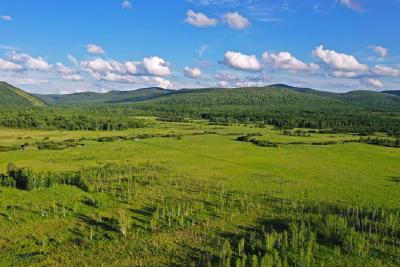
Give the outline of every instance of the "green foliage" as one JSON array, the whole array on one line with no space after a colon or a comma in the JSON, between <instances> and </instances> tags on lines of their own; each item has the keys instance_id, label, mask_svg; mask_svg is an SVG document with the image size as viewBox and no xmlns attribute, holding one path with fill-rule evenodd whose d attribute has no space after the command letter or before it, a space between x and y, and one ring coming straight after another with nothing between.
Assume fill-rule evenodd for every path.
<instances>
[{"instance_id":1,"label":"green foliage","mask_svg":"<svg viewBox=\"0 0 400 267\"><path fill-rule=\"evenodd\" d=\"M19 89L4 82L0 82L0 106L3 107L7 106L10 107L15 107L19 106L24 107L42 107L46 106L45 102L40 99L33 96Z\"/></svg>"},{"instance_id":2,"label":"green foliage","mask_svg":"<svg viewBox=\"0 0 400 267\"><path fill-rule=\"evenodd\" d=\"M382 93L390 94L398 96L400 96L400 90L391 90L389 91L383 91Z\"/></svg>"},{"instance_id":3,"label":"green foliage","mask_svg":"<svg viewBox=\"0 0 400 267\"><path fill-rule=\"evenodd\" d=\"M343 132L383 132L399 134L400 124L400 97L372 92L353 92L345 94L338 94L278 85L260 88L212 89L190 90L164 96L147 101L133 104L134 108L146 110L156 115L163 114L170 116L176 116L196 118L209 120L214 124L226 125L237 122L244 123L262 123L275 126L281 129L303 128L324 129L328 128Z\"/></svg>"},{"instance_id":4,"label":"green foliage","mask_svg":"<svg viewBox=\"0 0 400 267\"><path fill-rule=\"evenodd\" d=\"M81 106L89 105L93 107L72 108L50 107L43 109L20 109L14 110L0 109L0 125L4 127L75 130L120 130L143 127L143 122L128 117L135 115L157 115L161 121L189 122L187 118L207 120L214 124L223 125L228 125L232 123L256 123L260 126L273 125L279 129L307 128L318 129L330 129L337 132L353 132L365 134L370 134L374 132L385 132L394 136L400 136L400 97L388 94L365 91L350 92L345 94L328 93L309 89L291 87L282 85L275 85L261 88L211 89L172 91L153 88L127 92L113 91L107 94L83 93L64 96L41 96L50 101ZM130 105L111 105L118 103L131 103L136 102Z\"/></svg>"},{"instance_id":5,"label":"green foliage","mask_svg":"<svg viewBox=\"0 0 400 267\"><path fill-rule=\"evenodd\" d=\"M395 140L392 139L375 137L376 138L370 137L361 137L359 140L359 142L364 143L381 146L391 147L400 148L400 138Z\"/></svg>"},{"instance_id":6,"label":"green foliage","mask_svg":"<svg viewBox=\"0 0 400 267\"><path fill-rule=\"evenodd\" d=\"M103 131L123 130L130 128L139 128L146 127L146 125L142 120L126 117L121 112L116 110L114 111L104 108L92 109L78 108L74 109L58 108L53 107L43 108L22 108L10 109L2 107L0 110L0 126L12 128L52 129L67 130L80 130Z\"/></svg>"},{"instance_id":7,"label":"green foliage","mask_svg":"<svg viewBox=\"0 0 400 267\"><path fill-rule=\"evenodd\" d=\"M36 95L48 103L54 104L67 105L81 106L92 105L110 105L123 104L146 100L167 94L172 93L172 90L167 90L160 88L146 88L132 91L112 91L105 93L86 92L62 95Z\"/></svg>"},{"instance_id":8,"label":"green foliage","mask_svg":"<svg viewBox=\"0 0 400 267\"><path fill-rule=\"evenodd\" d=\"M52 187L58 184L62 184L73 185L85 191L89 191L89 186L84 178L73 172L59 173L53 173L47 172L35 173L29 168L17 168L14 164L10 163L7 168L7 175L2 175L5 186L15 187L22 190L33 191L41 189L46 188ZM13 182L9 181L13 180Z\"/></svg>"}]
</instances>

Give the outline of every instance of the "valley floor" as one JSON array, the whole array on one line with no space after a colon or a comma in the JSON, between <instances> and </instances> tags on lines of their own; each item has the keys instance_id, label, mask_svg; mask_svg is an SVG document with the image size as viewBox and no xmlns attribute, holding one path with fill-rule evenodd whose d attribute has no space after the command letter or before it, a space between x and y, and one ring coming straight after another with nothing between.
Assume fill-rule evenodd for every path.
<instances>
[{"instance_id":1,"label":"valley floor","mask_svg":"<svg viewBox=\"0 0 400 267\"><path fill-rule=\"evenodd\" d=\"M260 128L253 125L211 125L202 121L184 123L159 121L148 117L151 127L111 132L76 131L53 131L0 129L0 147L20 147L16 150L0 151L0 173L6 173L9 163L28 168L42 176L75 171L85 176L86 188L64 184L38 185L30 191L0 185L0 266L112 266L323 266L400 266L400 149L359 143L359 137L346 134L326 134L310 131L284 133L270 127ZM246 135L251 137L254 142L236 140Z\"/></svg>"}]
</instances>

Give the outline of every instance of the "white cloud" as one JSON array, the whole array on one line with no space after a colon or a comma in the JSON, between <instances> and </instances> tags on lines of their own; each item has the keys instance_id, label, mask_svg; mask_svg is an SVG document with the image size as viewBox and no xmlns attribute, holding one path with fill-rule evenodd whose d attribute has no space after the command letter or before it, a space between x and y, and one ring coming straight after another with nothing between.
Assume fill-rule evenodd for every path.
<instances>
[{"instance_id":1,"label":"white cloud","mask_svg":"<svg viewBox=\"0 0 400 267\"><path fill-rule=\"evenodd\" d=\"M105 52L102 47L99 46L94 44L88 44L87 46L86 44L86 49L88 53L93 54L95 54L100 55L105 54Z\"/></svg>"},{"instance_id":2,"label":"white cloud","mask_svg":"<svg viewBox=\"0 0 400 267\"><path fill-rule=\"evenodd\" d=\"M382 88L384 87L383 83L380 80L369 78L368 79L362 80L362 84L363 83L369 86L377 88Z\"/></svg>"},{"instance_id":3,"label":"white cloud","mask_svg":"<svg viewBox=\"0 0 400 267\"><path fill-rule=\"evenodd\" d=\"M13 46L7 45L1 45L0 43L0 49L5 50L14 50L14 51L19 49Z\"/></svg>"},{"instance_id":4,"label":"white cloud","mask_svg":"<svg viewBox=\"0 0 400 267\"><path fill-rule=\"evenodd\" d=\"M20 65L10 61L0 58L0 71L14 71L12 72L22 71L23 69L24 68Z\"/></svg>"},{"instance_id":5,"label":"white cloud","mask_svg":"<svg viewBox=\"0 0 400 267\"><path fill-rule=\"evenodd\" d=\"M202 71L198 68L185 67L184 70L184 74L186 77L193 78L198 78L202 76Z\"/></svg>"},{"instance_id":6,"label":"white cloud","mask_svg":"<svg viewBox=\"0 0 400 267\"><path fill-rule=\"evenodd\" d=\"M319 65L312 63L307 64L301 61L292 55L288 52L271 53L265 52L263 55L263 60L267 63L271 63L274 68L287 70L291 72L302 71L311 71L311 72L315 71L319 69Z\"/></svg>"},{"instance_id":7,"label":"white cloud","mask_svg":"<svg viewBox=\"0 0 400 267\"><path fill-rule=\"evenodd\" d=\"M250 26L251 24L249 20L241 15L237 12L231 12L224 15L224 21L232 28L242 30L240 29L244 29Z\"/></svg>"},{"instance_id":8,"label":"white cloud","mask_svg":"<svg viewBox=\"0 0 400 267\"><path fill-rule=\"evenodd\" d=\"M73 81L81 81L84 79L78 74L69 74L65 75L62 75L62 78L66 80Z\"/></svg>"},{"instance_id":9,"label":"white cloud","mask_svg":"<svg viewBox=\"0 0 400 267\"><path fill-rule=\"evenodd\" d=\"M204 46L201 46L197 52L199 57L203 57L203 55L208 48L210 46L206 45L202 45Z\"/></svg>"},{"instance_id":10,"label":"white cloud","mask_svg":"<svg viewBox=\"0 0 400 267\"><path fill-rule=\"evenodd\" d=\"M44 59L41 57L36 57L38 58L33 57L28 54L24 53L18 53L14 51L12 51L12 52L8 54L8 60L21 65L24 67L24 70L48 71L51 67L49 63Z\"/></svg>"},{"instance_id":11,"label":"white cloud","mask_svg":"<svg viewBox=\"0 0 400 267\"><path fill-rule=\"evenodd\" d=\"M90 72L95 78L99 77L103 74L105 74L108 72L117 72L117 70L113 67L117 64L100 58L96 58L96 59L88 61L82 61L81 64L82 67Z\"/></svg>"},{"instance_id":12,"label":"white cloud","mask_svg":"<svg viewBox=\"0 0 400 267\"><path fill-rule=\"evenodd\" d=\"M39 79L24 77L11 77L7 78L1 78L11 84L16 85L40 85L48 83L48 80Z\"/></svg>"},{"instance_id":13,"label":"white cloud","mask_svg":"<svg viewBox=\"0 0 400 267\"><path fill-rule=\"evenodd\" d=\"M80 81L84 79L79 75L77 70L75 69L64 66L62 63L56 63L55 67L55 71L60 74L63 79L73 81Z\"/></svg>"},{"instance_id":14,"label":"white cloud","mask_svg":"<svg viewBox=\"0 0 400 267\"><path fill-rule=\"evenodd\" d=\"M173 84L168 80L165 79L161 77L151 76L136 76L127 74L107 73L102 77L102 80L112 82L128 83L135 84L144 84L152 86L157 86L165 89L169 89L173 88Z\"/></svg>"},{"instance_id":15,"label":"white cloud","mask_svg":"<svg viewBox=\"0 0 400 267\"><path fill-rule=\"evenodd\" d=\"M80 65L79 64L79 61L73 56L72 55L68 55L67 57L69 61L75 65L76 66Z\"/></svg>"},{"instance_id":16,"label":"white cloud","mask_svg":"<svg viewBox=\"0 0 400 267\"><path fill-rule=\"evenodd\" d=\"M73 74L77 73L77 70L75 70L71 68L64 66L61 62L60 64L59 62L55 64L55 69L57 73L58 71L58 73L67 75L69 74Z\"/></svg>"},{"instance_id":17,"label":"white cloud","mask_svg":"<svg viewBox=\"0 0 400 267\"><path fill-rule=\"evenodd\" d=\"M362 74L362 73L355 71L332 71L332 76L339 78L356 78L361 76Z\"/></svg>"},{"instance_id":18,"label":"white cloud","mask_svg":"<svg viewBox=\"0 0 400 267\"><path fill-rule=\"evenodd\" d=\"M261 70L261 65L256 56L254 55L246 55L239 52L228 51L225 54L224 62L229 66L235 69L249 71L257 71Z\"/></svg>"},{"instance_id":19,"label":"white cloud","mask_svg":"<svg viewBox=\"0 0 400 267\"><path fill-rule=\"evenodd\" d=\"M133 7L130 1L128 0L123 0L122 4L122 8L127 9L133 9Z\"/></svg>"},{"instance_id":20,"label":"white cloud","mask_svg":"<svg viewBox=\"0 0 400 267\"><path fill-rule=\"evenodd\" d=\"M379 76L400 77L400 68L395 68L382 65L374 65L376 66L372 69L372 73Z\"/></svg>"},{"instance_id":21,"label":"white cloud","mask_svg":"<svg viewBox=\"0 0 400 267\"><path fill-rule=\"evenodd\" d=\"M2 15L1 17L0 15L1 20L8 21L12 21L13 19L11 16L7 15Z\"/></svg>"},{"instance_id":22,"label":"white cloud","mask_svg":"<svg viewBox=\"0 0 400 267\"><path fill-rule=\"evenodd\" d=\"M146 58L143 60L143 64L148 74L154 75L157 76L168 76L172 73L171 72L169 68L169 63L167 62L163 59L158 57L149 57L151 58Z\"/></svg>"},{"instance_id":23,"label":"white cloud","mask_svg":"<svg viewBox=\"0 0 400 267\"><path fill-rule=\"evenodd\" d=\"M228 81L222 80L220 81L218 81L218 86L223 87L230 87L230 83Z\"/></svg>"},{"instance_id":24,"label":"white cloud","mask_svg":"<svg viewBox=\"0 0 400 267\"><path fill-rule=\"evenodd\" d=\"M375 46L371 45L370 47L374 52L378 54L380 58L383 58L387 57L388 53L388 49L384 47L380 46Z\"/></svg>"},{"instance_id":25,"label":"white cloud","mask_svg":"<svg viewBox=\"0 0 400 267\"><path fill-rule=\"evenodd\" d=\"M166 89L172 89L174 87L172 83L170 81L160 77L144 77L144 78L146 82L155 83L158 85L156 86Z\"/></svg>"},{"instance_id":26,"label":"white cloud","mask_svg":"<svg viewBox=\"0 0 400 267\"><path fill-rule=\"evenodd\" d=\"M218 20L216 19L210 18L205 15L205 14L198 12L199 13L192 11L194 10L189 10L187 13L187 17L185 20L185 22L197 27L207 27L214 26L218 24Z\"/></svg>"},{"instance_id":27,"label":"white cloud","mask_svg":"<svg viewBox=\"0 0 400 267\"><path fill-rule=\"evenodd\" d=\"M365 11L363 7L358 3L354 0L339 0L339 3L344 6L358 12L363 12Z\"/></svg>"},{"instance_id":28,"label":"white cloud","mask_svg":"<svg viewBox=\"0 0 400 267\"><path fill-rule=\"evenodd\" d=\"M368 66L359 62L354 56L342 53L339 53L333 50L324 50L324 47L322 45L313 50L313 55L318 58L324 63L330 67L332 71L332 75L336 77L343 77L352 78L360 76L364 74L369 70Z\"/></svg>"},{"instance_id":29,"label":"white cloud","mask_svg":"<svg viewBox=\"0 0 400 267\"><path fill-rule=\"evenodd\" d=\"M81 67L87 71L97 80L101 80L115 82L139 84L144 83L165 88L172 88L173 86L171 82L161 77L169 76L171 73L168 62L161 58L157 57L151 57L149 58L144 58L143 61L132 61L120 62L112 60L106 60L101 58L97 58L93 60L80 62Z\"/></svg>"},{"instance_id":30,"label":"white cloud","mask_svg":"<svg viewBox=\"0 0 400 267\"><path fill-rule=\"evenodd\" d=\"M270 81L270 77L267 76L263 74L258 76L247 76L243 77L238 75L234 73L223 73L221 72L214 76L217 81L218 86L223 87L254 87L265 86L266 83Z\"/></svg>"}]
</instances>

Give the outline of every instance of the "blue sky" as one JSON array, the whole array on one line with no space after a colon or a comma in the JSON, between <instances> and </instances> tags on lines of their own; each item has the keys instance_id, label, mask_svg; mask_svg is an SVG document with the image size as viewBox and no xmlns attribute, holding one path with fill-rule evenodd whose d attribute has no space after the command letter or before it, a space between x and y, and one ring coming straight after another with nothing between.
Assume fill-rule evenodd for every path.
<instances>
[{"instance_id":1,"label":"blue sky","mask_svg":"<svg viewBox=\"0 0 400 267\"><path fill-rule=\"evenodd\" d=\"M398 30L400 23L400 0L394 0L240 0L109 0L105 1L55 0L30 1L22 0L2 0L0 4L0 79L34 93L67 93L85 91L129 90L152 86L177 89L182 88L259 86L280 83L331 91L400 89L400 36Z\"/></svg>"}]
</instances>

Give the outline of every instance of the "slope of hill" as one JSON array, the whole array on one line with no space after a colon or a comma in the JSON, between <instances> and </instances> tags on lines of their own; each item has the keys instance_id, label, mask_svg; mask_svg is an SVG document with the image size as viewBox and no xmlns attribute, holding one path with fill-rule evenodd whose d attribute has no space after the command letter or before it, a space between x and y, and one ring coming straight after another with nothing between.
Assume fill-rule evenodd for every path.
<instances>
[{"instance_id":1,"label":"slope of hill","mask_svg":"<svg viewBox=\"0 0 400 267\"><path fill-rule=\"evenodd\" d=\"M400 110L400 98L399 96L372 91L352 91L347 93L342 94L338 94L334 97L341 100L350 105L355 105L374 109L383 110Z\"/></svg>"},{"instance_id":2,"label":"slope of hill","mask_svg":"<svg viewBox=\"0 0 400 267\"><path fill-rule=\"evenodd\" d=\"M363 108L371 110L394 111L400 111L400 97L371 91L357 91L346 93L335 93L319 91L307 88L299 88L278 84L265 87L256 88L214 89L188 90L167 95L136 104L142 106L161 106L195 108L209 108L213 109L230 106L233 107L242 107L264 109L294 108L299 109L338 109Z\"/></svg>"},{"instance_id":3,"label":"slope of hill","mask_svg":"<svg viewBox=\"0 0 400 267\"><path fill-rule=\"evenodd\" d=\"M86 92L70 94L62 95L35 95L49 103L55 104L68 105L105 105L130 103L140 101L151 99L160 96L167 94L171 92L171 90L167 90L160 88L152 87L154 88L147 88L130 91L111 91L106 93Z\"/></svg>"},{"instance_id":4,"label":"slope of hill","mask_svg":"<svg viewBox=\"0 0 400 267\"><path fill-rule=\"evenodd\" d=\"M400 96L400 90L389 90L387 91L382 91L382 93L389 94L393 95Z\"/></svg>"},{"instance_id":5,"label":"slope of hill","mask_svg":"<svg viewBox=\"0 0 400 267\"><path fill-rule=\"evenodd\" d=\"M184 108L185 109L217 109L223 107L235 107L257 109L278 109L283 107L287 108L308 109L341 109L362 108L379 111L400 111L400 97L386 93L382 93L371 91L354 91L346 93L335 93L315 90L308 88L302 88L294 87L282 84L276 84L271 86L251 88L236 88L232 89L224 88L211 88L201 89L167 90L159 88L148 88L131 91L113 91L106 93L98 93L90 92L78 93L67 95L36 95L49 103L67 105L83 106L88 105L104 105L127 104L135 103L135 106L146 108L167 109L170 107L174 109Z\"/></svg>"},{"instance_id":6,"label":"slope of hill","mask_svg":"<svg viewBox=\"0 0 400 267\"><path fill-rule=\"evenodd\" d=\"M0 82L0 106L16 106L37 107L41 107L46 106L45 102L43 100L36 97L24 91L9 84L4 82Z\"/></svg>"}]
</instances>

